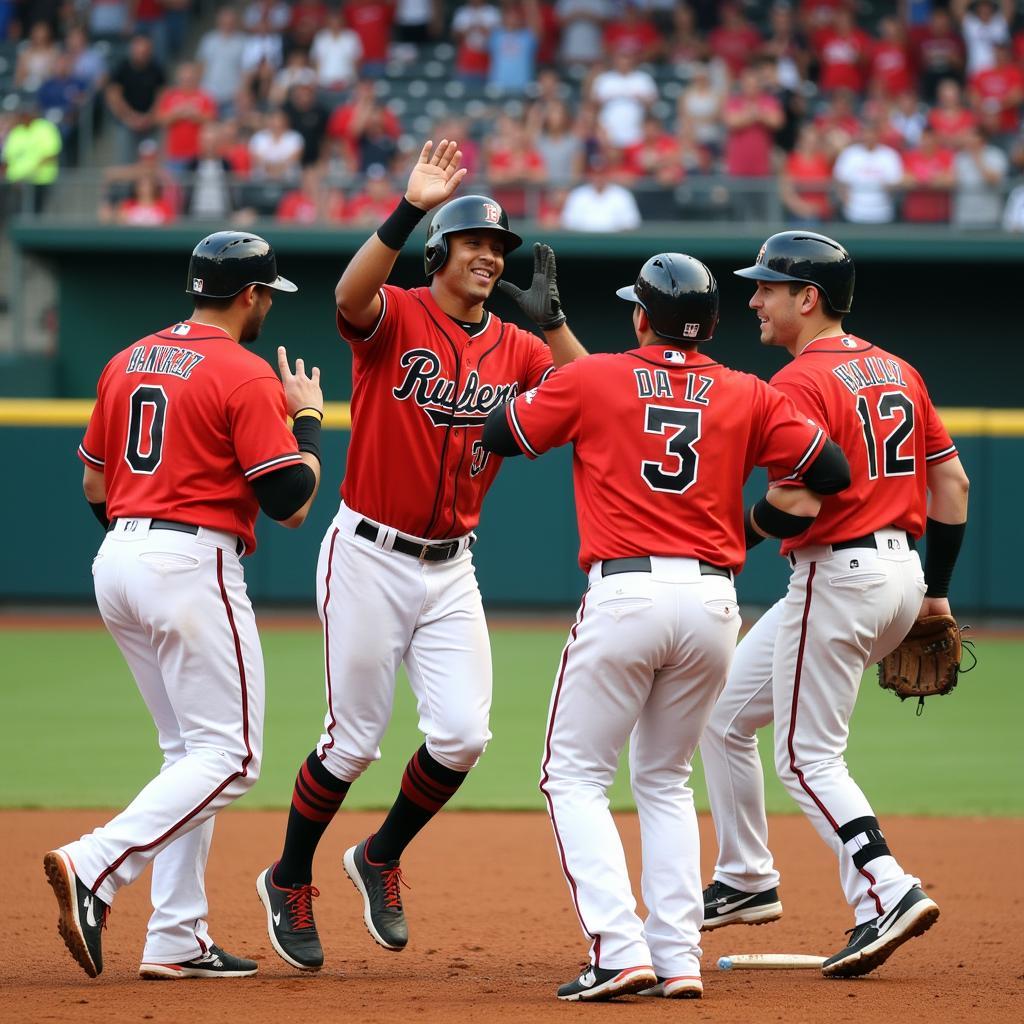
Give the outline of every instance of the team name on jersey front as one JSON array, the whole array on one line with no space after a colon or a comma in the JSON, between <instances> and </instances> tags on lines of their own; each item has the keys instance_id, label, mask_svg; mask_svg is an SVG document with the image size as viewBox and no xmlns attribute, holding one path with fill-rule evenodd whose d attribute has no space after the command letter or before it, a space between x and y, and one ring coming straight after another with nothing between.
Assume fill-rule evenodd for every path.
<instances>
[{"instance_id":1,"label":"team name on jersey front","mask_svg":"<svg viewBox=\"0 0 1024 1024\"><path fill-rule=\"evenodd\" d=\"M457 382L444 375L439 355L428 349L417 348L404 352L399 359L399 365L407 370L400 385L392 389L393 396L400 401L411 399L422 408L435 427L452 426L482 426L491 410L519 394L519 385L517 381L495 384L481 384L479 375L475 370L468 373L460 392Z\"/></svg>"}]
</instances>

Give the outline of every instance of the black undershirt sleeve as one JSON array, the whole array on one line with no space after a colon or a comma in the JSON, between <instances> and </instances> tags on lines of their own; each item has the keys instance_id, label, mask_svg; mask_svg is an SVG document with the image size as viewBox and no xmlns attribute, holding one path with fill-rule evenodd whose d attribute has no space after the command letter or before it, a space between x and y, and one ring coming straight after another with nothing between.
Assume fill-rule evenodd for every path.
<instances>
[{"instance_id":1,"label":"black undershirt sleeve","mask_svg":"<svg viewBox=\"0 0 1024 1024\"><path fill-rule=\"evenodd\" d=\"M955 563L959 554L967 524L945 524L928 517L926 528L926 537L927 545L924 570L927 587L926 597L947 598Z\"/></svg>"},{"instance_id":2,"label":"black undershirt sleeve","mask_svg":"<svg viewBox=\"0 0 1024 1024\"><path fill-rule=\"evenodd\" d=\"M261 508L267 516L277 521L285 521L302 507L313 493L316 483L316 478L312 469L303 463L290 465L263 475L252 482L252 487Z\"/></svg>"},{"instance_id":3,"label":"black undershirt sleeve","mask_svg":"<svg viewBox=\"0 0 1024 1024\"><path fill-rule=\"evenodd\" d=\"M831 495L846 489L852 483L849 464L841 448L832 439L826 439L824 446L815 459L802 475L802 481L807 488L818 494Z\"/></svg>"},{"instance_id":4,"label":"black undershirt sleeve","mask_svg":"<svg viewBox=\"0 0 1024 1024\"><path fill-rule=\"evenodd\" d=\"M102 502L89 502L91 511L105 530L109 528L109 520L106 511L106 500Z\"/></svg>"},{"instance_id":5,"label":"black undershirt sleeve","mask_svg":"<svg viewBox=\"0 0 1024 1024\"><path fill-rule=\"evenodd\" d=\"M521 455L522 451L516 441L507 421L506 408L504 404L490 411L484 426L482 438L482 444L484 449L503 457L512 457Z\"/></svg>"}]
</instances>

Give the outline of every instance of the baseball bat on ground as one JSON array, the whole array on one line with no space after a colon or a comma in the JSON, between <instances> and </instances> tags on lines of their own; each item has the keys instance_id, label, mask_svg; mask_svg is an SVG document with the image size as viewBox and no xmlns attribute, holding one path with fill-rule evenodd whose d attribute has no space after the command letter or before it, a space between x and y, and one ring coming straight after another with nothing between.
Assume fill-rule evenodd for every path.
<instances>
[{"instance_id":1,"label":"baseball bat on ground","mask_svg":"<svg viewBox=\"0 0 1024 1024\"><path fill-rule=\"evenodd\" d=\"M803 954L775 953L757 953L753 954L732 954L718 958L718 966L720 970L744 969L772 969L776 970L795 969L819 969L826 958L822 956Z\"/></svg>"}]
</instances>

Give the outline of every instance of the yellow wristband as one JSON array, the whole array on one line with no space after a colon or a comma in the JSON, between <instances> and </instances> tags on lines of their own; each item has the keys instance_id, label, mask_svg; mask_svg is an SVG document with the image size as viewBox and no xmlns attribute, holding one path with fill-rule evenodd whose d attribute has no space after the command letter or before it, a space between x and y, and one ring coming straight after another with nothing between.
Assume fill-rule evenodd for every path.
<instances>
[{"instance_id":1,"label":"yellow wristband","mask_svg":"<svg viewBox=\"0 0 1024 1024\"><path fill-rule=\"evenodd\" d=\"M293 417L293 421L303 417L316 416L319 421L323 422L323 412L313 407L307 407L297 411Z\"/></svg>"}]
</instances>

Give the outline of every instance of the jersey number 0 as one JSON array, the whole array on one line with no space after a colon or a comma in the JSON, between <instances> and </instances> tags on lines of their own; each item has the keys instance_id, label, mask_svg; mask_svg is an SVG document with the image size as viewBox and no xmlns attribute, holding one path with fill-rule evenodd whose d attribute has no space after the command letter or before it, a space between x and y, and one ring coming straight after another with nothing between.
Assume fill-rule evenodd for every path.
<instances>
[{"instance_id":1,"label":"jersey number 0","mask_svg":"<svg viewBox=\"0 0 1024 1024\"><path fill-rule=\"evenodd\" d=\"M133 473L148 475L153 474L161 462L168 397L161 386L141 385L131 393L125 457Z\"/></svg>"},{"instance_id":2,"label":"jersey number 0","mask_svg":"<svg viewBox=\"0 0 1024 1024\"><path fill-rule=\"evenodd\" d=\"M654 491L680 494L685 491L696 481L699 457L694 445L701 437L701 410L649 405L646 408L645 433L668 435L665 446L666 456L672 457L674 464L667 466L659 462L643 460L640 473L649 487Z\"/></svg>"}]
</instances>

